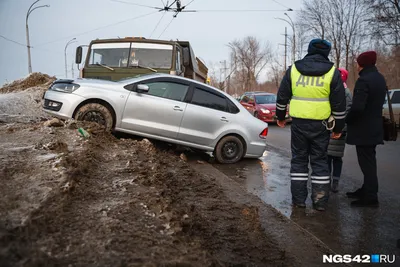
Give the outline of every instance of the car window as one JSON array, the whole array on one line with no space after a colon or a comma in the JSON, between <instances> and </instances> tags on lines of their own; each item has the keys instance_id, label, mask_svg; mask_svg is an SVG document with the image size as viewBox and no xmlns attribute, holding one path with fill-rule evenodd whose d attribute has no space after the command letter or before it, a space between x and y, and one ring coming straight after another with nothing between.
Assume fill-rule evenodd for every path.
<instances>
[{"instance_id":1,"label":"car window","mask_svg":"<svg viewBox=\"0 0 400 267\"><path fill-rule=\"evenodd\" d=\"M257 104L275 104L276 102L276 96L274 95L257 95L255 98Z\"/></svg>"},{"instance_id":2,"label":"car window","mask_svg":"<svg viewBox=\"0 0 400 267\"><path fill-rule=\"evenodd\" d=\"M195 88L193 96L191 103L197 105L226 112L228 109L227 104L227 100L224 96L215 94L199 88Z\"/></svg>"},{"instance_id":3,"label":"car window","mask_svg":"<svg viewBox=\"0 0 400 267\"><path fill-rule=\"evenodd\" d=\"M392 96L391 99L392 104L399 104L400 102L400 91L395 91Z\"/></svg>"},{"instance_id":4,"label":"car window","mask_svg":"<svg viewBox=\"0 0 400 267\"><path fill-rule=\"evenodd\" d=\"M183 101L185 97L189 87L190 86L177 83L169 82L153 82L145 84L149 86L149 90L147 94L160 97L178 101Z\"/></svg>"}]
</instances>

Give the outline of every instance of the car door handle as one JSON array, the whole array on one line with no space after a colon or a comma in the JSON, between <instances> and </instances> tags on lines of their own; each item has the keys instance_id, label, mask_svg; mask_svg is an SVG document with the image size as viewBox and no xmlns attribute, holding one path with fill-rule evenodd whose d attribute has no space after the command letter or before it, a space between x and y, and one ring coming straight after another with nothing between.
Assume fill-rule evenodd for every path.
<instances>
[{"instance_id":1,"label":"car door handle","mask_svg":"<svg viewBox=\"0 0 400 267\"><path fill-rule=\"evenodd\" d=\"M221 117L221 121L228 122L230 121L225 117Z\"/></svg>"},{"instance_id":2,"label":"car door handle","mask_svg":"<svg viewBox=\"0 0 400 267\"><path fill-rule=\"evenodd\" d=\"M183 111L183 109L182 108L178 106L174 106L174 108L173 109L177 111Z\"/></svg>"}]
</instances>

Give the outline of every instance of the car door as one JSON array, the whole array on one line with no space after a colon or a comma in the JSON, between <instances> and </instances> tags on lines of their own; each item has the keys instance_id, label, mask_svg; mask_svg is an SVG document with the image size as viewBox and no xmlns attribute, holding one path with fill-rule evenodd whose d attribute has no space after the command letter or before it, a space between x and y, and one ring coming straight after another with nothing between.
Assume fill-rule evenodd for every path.
<instances>
[{"instance_id":1,"label":"car door","mask_svg":"<svg viewBox=\"0 0 400 267\"><path fill-rule=\"evenodd\" d=\"M394 116L397 123L398 124L400 124L400 91L394 91L392 94L391 99Z\"/></svg>"},{"instance_id":2,"label":"car door","mask_svg":"<svg viewBox=\"0 0 400 267\"><path fill-rule=\"evenodd\" d=\"M132 91L129 96L125 106L122 119L121 128L140 133L149 134L167 138L176 138L178 134L183 115L188 103L184 103L190 84L180 79L167 78L156 78L132 85ZM141 92L135 89L139 83L149 87L149 92Z\"/></svg>"},{"instance_id":3,"label":"car door","mask_svg":"<svg viewBox=\"0 0 400 267\"><path fill-rule=\"evenodd\" d=\"M193 95L190 100L185 111L179 132L178 137L180 140L204 146L210 146L222 132L224 128L229 127L230 121L234 115L234 112L239 112L238 108L232 103L224 95L219 93L215 90L197 85L194 88Z\"/></svg>"}]
</instances>

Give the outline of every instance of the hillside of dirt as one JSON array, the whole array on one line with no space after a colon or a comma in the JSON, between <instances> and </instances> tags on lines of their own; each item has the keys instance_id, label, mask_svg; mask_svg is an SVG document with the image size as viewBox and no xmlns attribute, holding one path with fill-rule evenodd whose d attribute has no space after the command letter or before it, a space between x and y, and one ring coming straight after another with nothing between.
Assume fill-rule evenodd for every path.
<instances>
[{"instance_id":1,"label":"hillside of dirt","mask_svg":"<svg viewBox=\"0 0 400 267\"><path fill-rule=\"evenodd\" d=\"M30 74L29 73L28 77L4 84L0 89L0 93L9 93L22 91L28 89L28 88L39 87L46 89L55 79L56 81L56 77L52 77L46 74L38 73L39 72L35 72Z\"/></svg>"},{"instance_id":2,"label":"hillside of dirt","mask_svg":"<svg viewBox=\"0 0 400 267\"><path fill-rule=\"evenodd\" d=\"M232 203L224 194L220 186L211 178L196 172L167 146L161 144L155 145L148 140L122 139L100 132L95 124L69 122L63 127L47 127L40 123L0 124L0 174L3 178L0 193L0 266L294 266L294 260L271 239L265 233L260 224L257 209ZM85 140L77 131L78 126L87 129L93 134Z\"/></svg>"}]
</instances>

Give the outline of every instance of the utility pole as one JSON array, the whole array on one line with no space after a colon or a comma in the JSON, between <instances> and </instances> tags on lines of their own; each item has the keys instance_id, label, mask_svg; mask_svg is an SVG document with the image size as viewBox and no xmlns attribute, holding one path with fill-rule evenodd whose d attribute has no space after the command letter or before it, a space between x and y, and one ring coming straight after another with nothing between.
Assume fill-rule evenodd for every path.
<instances>
[{"instance_id":1,"label":"utility pole","mask_svg":"<svg viewBox=\"0 0 400 267\"><path fill-rule=\"evenodd\" d=\"M287 20L282 18L274 18L280 20L281 20L287 23L291 26L292 30L292 63L296 62L295 61L296 53L296 41L295 26L290 16L286 13L283 14L288 17L290 21Z\"/></svg>"},{"instance_id":2,"label":"utility pole","mask_svg":"<svg viewBox=\"0 0 400 267\"><path fill-rule=\"evenodd\" d=\"M66 53L68 45L74 42L76 42L76 38L74 38L70 40L66 45L64 50L65 62L65 78L68 78L67 63L67 53Z\"/></svg>"},{"instance_id":3,"label":"utility pole","mask_svg":"<svg viewBox=\"0 0 400 267\"><path fill-rule=\"evenodd\" d=\"M285 35L284 33L285 38L285 42L284 46L283 44L279 44L279 45L283 45L285 48L284 57L284 70L288 69L287 68L287 45L288 47L287 42L287 36L288 38L287 31L287 27L285 27Z\"/></svg>"},{"instance_id":4,"label":"utility pole","mask_svg":"<svg viewBox=\"0 0 400 267\"><path fill-rule=\"evenodd\" d=\"M26 35L27 43L28 61L28 68L29 74L32 73L31 54L30 50L31 46L30 45L29 30L28 23L29 15L35 10L39 8L48 7L50 7L50 5L47 5L37 6L33 8L32 8L36 3L40 1L41 0L36 0L29 8L26 15Z\"/></svg>"}]
</instances>

